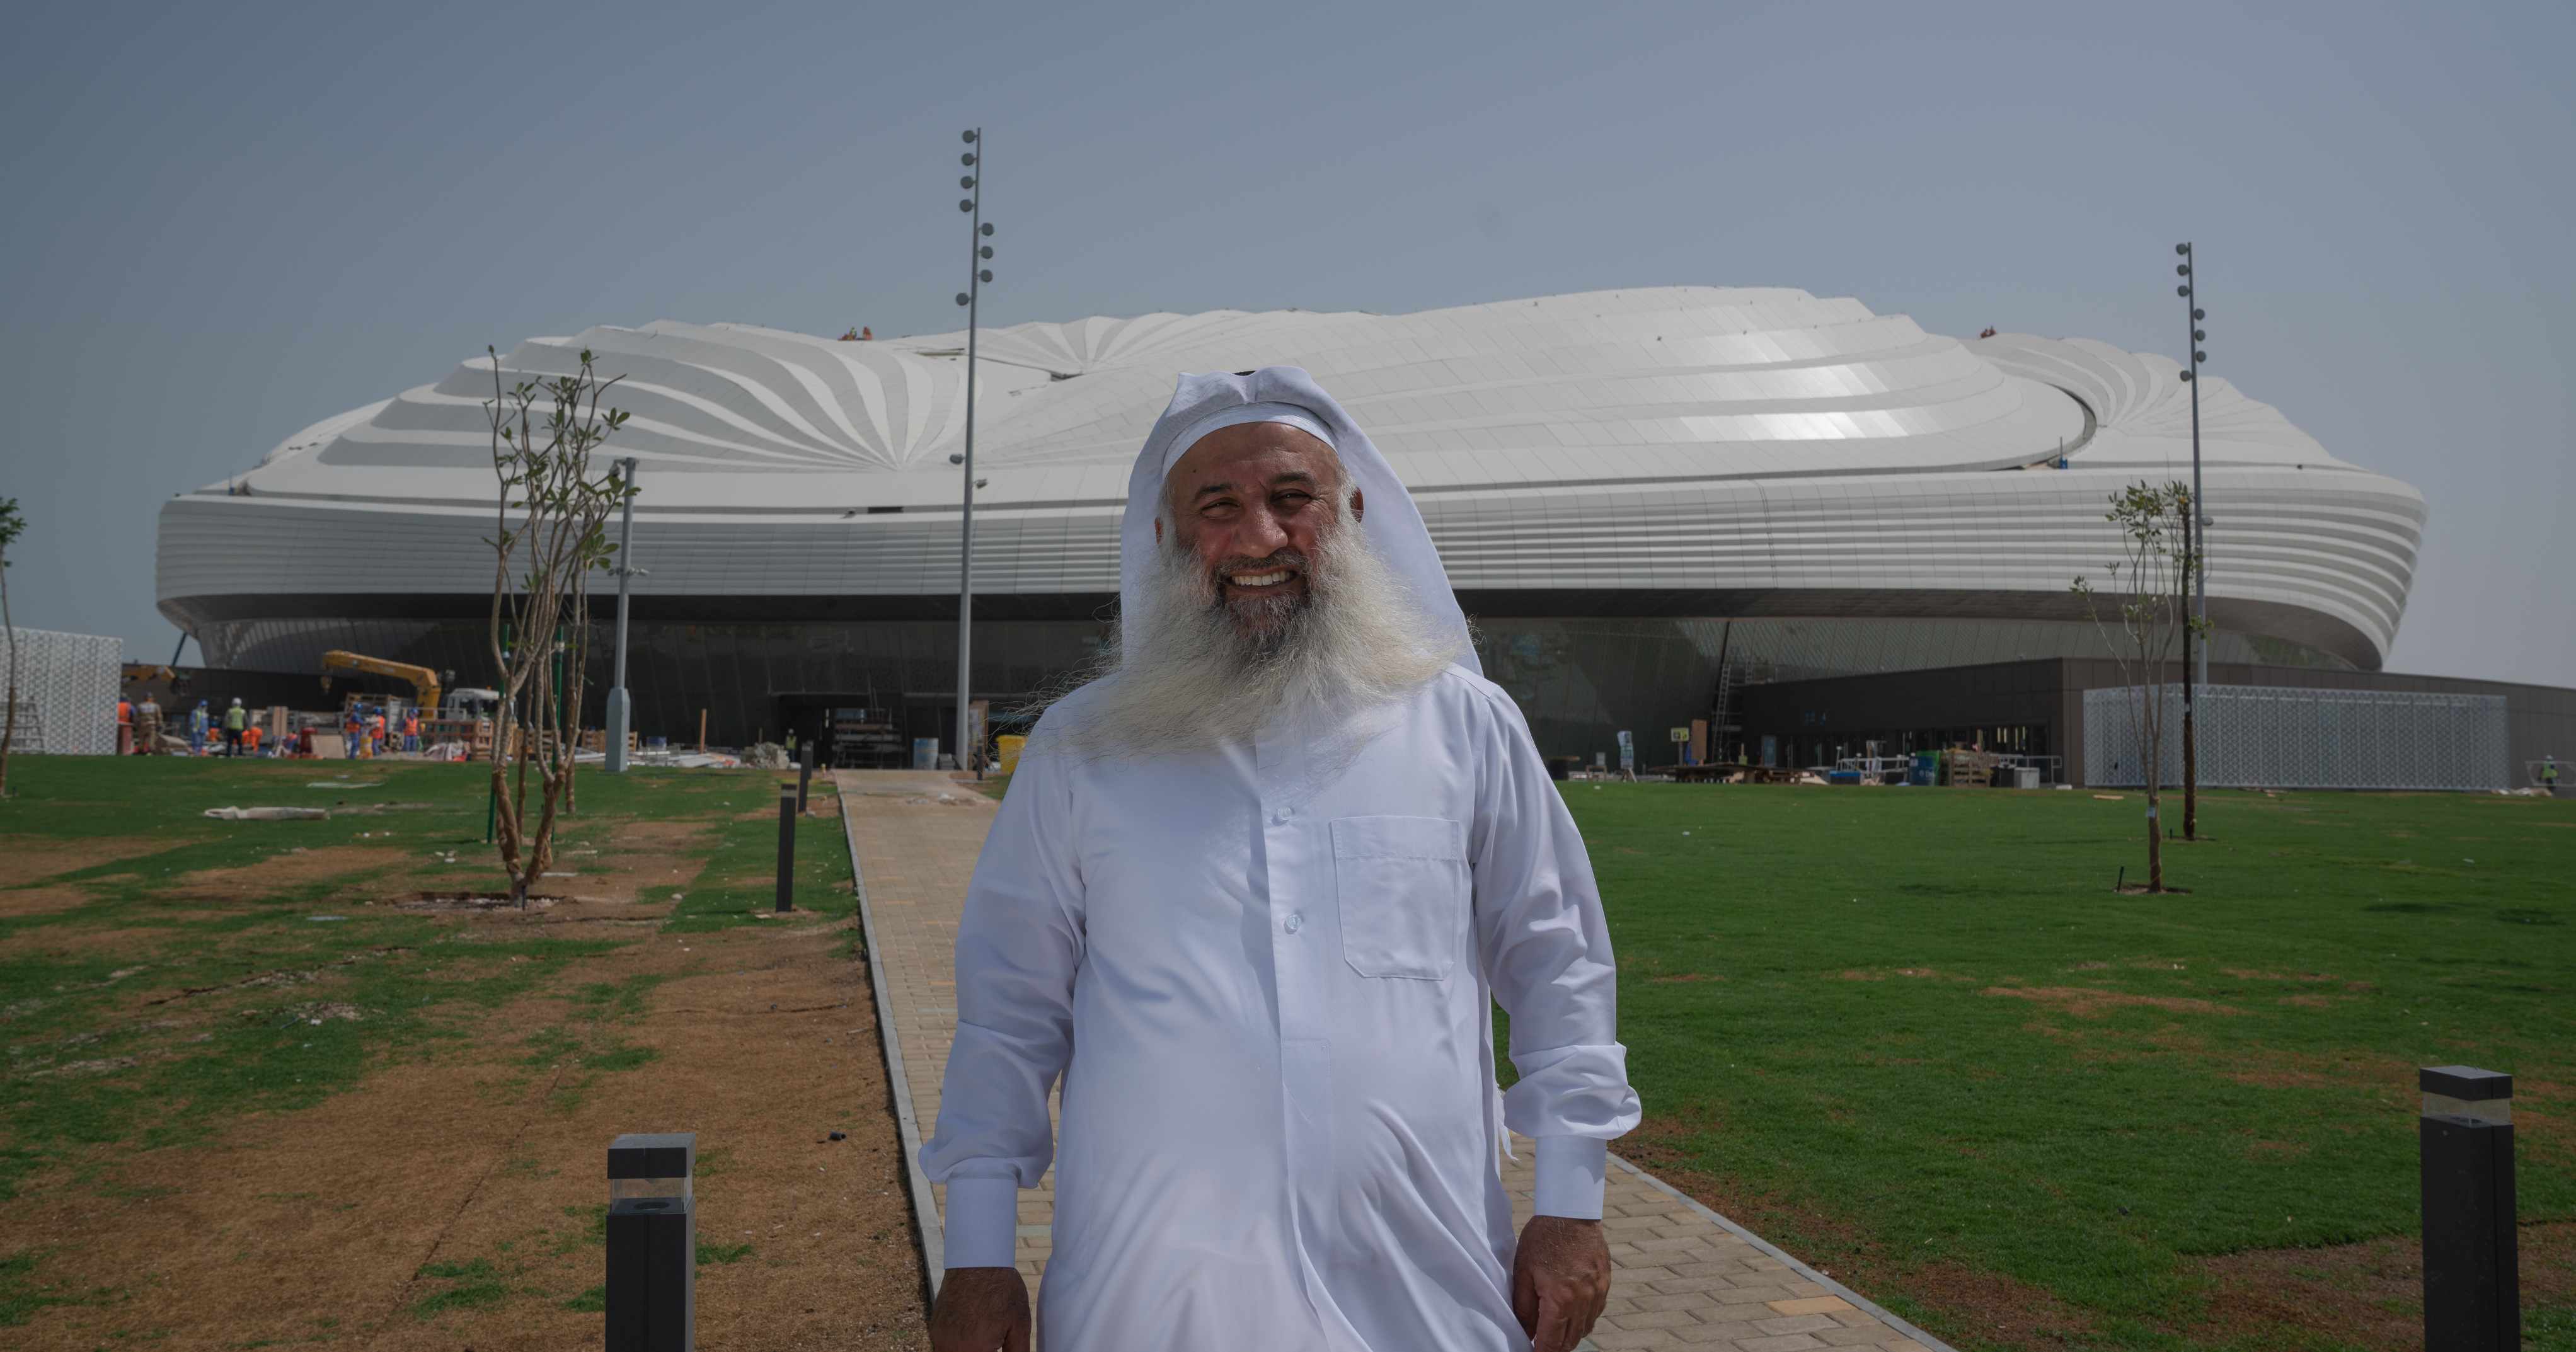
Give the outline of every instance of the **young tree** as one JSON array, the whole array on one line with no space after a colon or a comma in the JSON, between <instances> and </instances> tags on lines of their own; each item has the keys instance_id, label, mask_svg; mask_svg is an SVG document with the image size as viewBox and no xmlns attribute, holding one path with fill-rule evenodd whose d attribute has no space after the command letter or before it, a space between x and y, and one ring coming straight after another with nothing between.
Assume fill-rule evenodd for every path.
<instances>
[{"instance_id":1,"label":"young tree","mask_svg":"<svg viewBox=\"0 0 2576 1352\"><path fill-rule=\"evenodd\" d=\"M0 498L0 630L5 630L8 648L5 721L0 723L0 797L5 797L8 759L17 724L19 703L21 655L9 609L7 587L8 549L23 533L26 523L15 498Z\"/></svg>"},{"instance_id":2,"label":"young tree","mask_svg":"<svg viewBox=\"0 0 2576 1352\"><path fill-rule=\"evenodd\" d=\"M2163 784L2162 737L2167 718L2166 677L2179 637L2186 631L2201 633L2201 623L2190 615L2184 601L2196 560L2183 534L2192 507L2189 486L2178 481L2159 486L2143 481L2112 493L2106 519L2119 531L2122 558L2106 564L2110 579L2106 593L2098 593L2082 575L2071 584L2109 645L2135 700L2135 729L2147 801L2148 891L2164 892L2159 811ZM2116 601L2120 631L2115 635L2100 610L2103 599Z\"/></svg>"},{"instance_id":3,"label":"young tree","mask_svg":"<svg viewBox=\"0 0 2576 1352\"><path fill-rule=\"evenodd\" d=\"M531 886L552 863L556 819L571 803L590 634L588 588L591 573L607 568L615 552L605 524L633 490L610 470L592 473L592 453L629 418L625 411L600 409L601 398L620 378L599 380L591 351L581 351L577 373L503 387L498 353L489 347L496 397L487 403L493 463L501 489L495 536L496 573L488 633L500 689L490 761L496 839L514 901L524 909ZM552 402L549 416L538 422L531 412L542 396ZM529 823L533 769L536 814Z\"/></svg>"}]
</instances>

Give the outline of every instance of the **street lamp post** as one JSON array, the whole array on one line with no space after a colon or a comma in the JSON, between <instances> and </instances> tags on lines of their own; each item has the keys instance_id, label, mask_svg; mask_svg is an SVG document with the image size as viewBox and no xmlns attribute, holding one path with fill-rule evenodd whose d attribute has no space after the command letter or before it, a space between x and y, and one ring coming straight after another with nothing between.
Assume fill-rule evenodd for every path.
<instances>
[{"instance_id":1,"label":"street lamp post","mask_svg":"<svg viewBox=\"0 0 2576 1352\"><path fill-rule=\"evenodd\" d=\"M981 778L980 758L970 751L970 680L972 593L973 503L977 483L973 465L978 318L981 285L992 280L992 272L981 265L993 256L993 247L983 242L994 234L994 226L980 216L981 159L985 148L980 128L964 131L962 139L971 148L961 155L961 164L971 170L959 182L970 195L959 202L959 209L970 216L970 268L968 289L956 294L956 303L969 311L963 453L951 458L962 465L961 557L956 724L957 766L962 769L972 766Z\"/></svg>"},{"instance_id":2,"label":"street lamp post","mask_svg":"<svg viewBox=\"0 0 2576 1352\"><path fill-rule=\"evenodd\" d=\"M607 699L604 768L609 774L624 773L628 767L627 741L631 724L631 701L627 685L627 661L630 579L636 572L632 565L631 542L632 507L638 458L623 457L616 462L621 475L621 527L614 571L618 581L614 679Z\"/></svg>"},{"instance_id":3,"label":"street lamp post","mask_svg":"<svg viewBox=\"0 0 2576 1352\"><path fill-rule=\"evenodd\" d=\"M2201 464L2198 369L2207 356L2200 346L2206 334L2199 326L2206 312L2197 305L2193 245L2186 240L2174 248L2183 261L2177 265L2178 295L2185 299L2189 317L2188 362L2180 377L2191 388L2192 484L2186 514L2184 540L2188 572L2187 583L2195 595L2185 599L2193 606L2193 620L2185 625L2183 752L2185 776L2184 839L2196 839L2197 775L2195 700L2197 689L2207 684L2207 635L2194 632L2207 626L2206 596L2205 535L2210 519L2203 508Z\"/></svg>"}]
</instances>

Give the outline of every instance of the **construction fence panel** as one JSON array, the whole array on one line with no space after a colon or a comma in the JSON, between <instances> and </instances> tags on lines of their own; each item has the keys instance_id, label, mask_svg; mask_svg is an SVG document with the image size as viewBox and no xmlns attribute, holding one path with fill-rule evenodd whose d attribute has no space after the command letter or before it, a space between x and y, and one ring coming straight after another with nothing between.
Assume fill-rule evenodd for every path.
<instances>
[{"instance_id":1,"label":"construction fence panel","mask_svg":"<svg viewBox=\"0 0 2576 1352\"><path fill-rule=\"evenodd\" d=\"M2197 705L2199 784L2208 787L2475 791L2511 786L2505 696L2216 685L2200 690ZM2084 692L2084 761L2089 785L2142 786L2144 779L2139 687L2111 687ZM2182 772L2182 686L2162 686L2161 769L2165 784L2179 784Z\"/></svg>"},{"instance_id":2,"label":"construction fence panel","mask_svg":"<svg viewBox=\"0 0 2576 1352\"><path fill-rule=\"evenodd\" d=\"M7 632L0 632L0 681L4 681L13 654L17 663L18 723L12 750L44 754L114 754L116 747L115 705L120 691L123 644L119 638L17 628L14 652Z\"/></svg>"}]
</instances>

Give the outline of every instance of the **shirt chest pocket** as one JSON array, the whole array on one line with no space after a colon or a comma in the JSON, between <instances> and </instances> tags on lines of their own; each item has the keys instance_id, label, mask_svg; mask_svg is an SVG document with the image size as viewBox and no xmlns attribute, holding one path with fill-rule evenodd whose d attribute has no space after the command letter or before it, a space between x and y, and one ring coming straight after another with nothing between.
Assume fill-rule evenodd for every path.
<instances>
[{"instance_id":1,"label":"shirt chest pocket","mask_svg":"<svg viewBox=\"0 0 2576 1352\"><path fill-rule=\"evenodd\" d=\"M1335 819L1330 822L1342 944L1346 961L1361 976L1442 981L1450 974L1462 943L1472 903L1462 824L1443 818L1372 816Z\"/></svg>"}]
</instances>

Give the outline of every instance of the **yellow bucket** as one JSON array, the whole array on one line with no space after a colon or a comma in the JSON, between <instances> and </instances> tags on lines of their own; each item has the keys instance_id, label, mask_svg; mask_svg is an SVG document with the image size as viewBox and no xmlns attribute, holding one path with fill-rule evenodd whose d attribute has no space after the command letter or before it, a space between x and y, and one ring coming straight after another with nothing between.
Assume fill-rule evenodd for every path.
<instances>
[{"instance_id":1,"label":"yellow bucket","mask_svg":"<svg viewBox=\"0 0 2576 1352\"><path fill-rule=\"evenodd\" d=\"M1004 735L997 739L999 772L1006 775L1015 773L1017 762L1028 738L1021 735Z\"/></svg>"}]
</instances>

